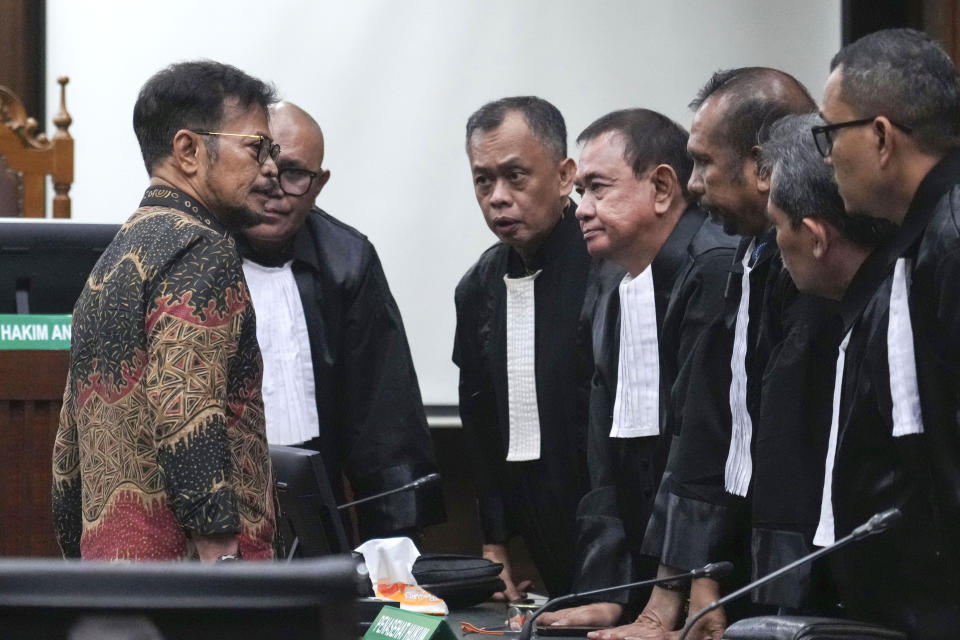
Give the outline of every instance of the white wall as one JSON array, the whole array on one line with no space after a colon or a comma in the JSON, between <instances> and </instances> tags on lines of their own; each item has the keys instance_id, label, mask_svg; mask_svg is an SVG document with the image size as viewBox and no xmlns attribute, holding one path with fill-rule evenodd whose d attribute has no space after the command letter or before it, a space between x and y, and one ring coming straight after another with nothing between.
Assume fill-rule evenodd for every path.
<instances>
[{"instance_id":1,"label":"white wall","mask_svg":"<svg viewBox=\"0 0 960 640\"><path fill-rule=\"evenodd\" d=\"M660 0L364 0L340 1L166 0L162 3L133 0L47 0L47 113L57 112L56 76L69 74L68 108L75 120L71 130L77 142L73 210L76 221L122 222L137 205L147 181L131 126L132 109L139 87L153 72L174 61L205 57L227 62L275 83L282 95L308 109L324 127L332 179L318 200L323 208L366 233L376 245L405 321L426 403L455 404L457 372L450 359L454 322L452 291L461 274L494 239L485 226L474 198L463 146L464 121L481 103L507 95L537 94L555 103L566 116L571 140L596 117L615 109L638 105L659 110L689 127L690 115L685 106L714 69L748 65L775 66L795 74L819 98L830 58L840 44L840 2L836 0Z\"/></svg>"}]
</instances>

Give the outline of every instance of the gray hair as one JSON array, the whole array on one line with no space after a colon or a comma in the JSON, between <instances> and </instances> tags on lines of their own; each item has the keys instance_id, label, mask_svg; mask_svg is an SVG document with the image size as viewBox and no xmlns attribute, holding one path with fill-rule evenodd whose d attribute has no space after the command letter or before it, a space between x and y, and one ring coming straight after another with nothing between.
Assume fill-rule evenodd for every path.
<instances>
[{"instance_id":1,"label":"gray hair","mask_svg":"<svg viewBox=\"0 0 960 640\"><path fill-rule=\"evenodd\" d=\"M841 97L863 118L883 115L899 124L910 127L920 149L927 152L944 153L960 143L960 79L957 69L946 52L928 35L912 29L890 29L872 33L842 48L831 61L831 71L842 65Z\"/></svg>"},{"instance_id":2,"label":"gray hair","mask_svg":"<svg viewBox=\"0 0 960 640\"><path fill-rule=\"evenodd\" d=\"M466 125L466 141L468 148L473 134L477 131L490 131L500 126L508 113L514 111L522 113L530 130L548 152L559 162L567 158L567 133L564 119L559 110L550 102L535 96L517 96L504 98L486 103L470 116Z\"/></svg>"},{"instance_id":3,"label":"gray hair","mask_svg":"<svg viewBox=\"0 0 960 640\"><path fill-rule=\"evenodd\" d=\"M851 216L846 213L831 170L817 151L810 128L823 122L816 114L788 115L774 123L770 130L769 139L761 147L760 169L772 176L769 200L785 213L794 229L799 228L804 218L820 218L832 225L848 240L865 247L876 246L892 229L888 221L862 216Z\"/></svg>"}]
</instances>

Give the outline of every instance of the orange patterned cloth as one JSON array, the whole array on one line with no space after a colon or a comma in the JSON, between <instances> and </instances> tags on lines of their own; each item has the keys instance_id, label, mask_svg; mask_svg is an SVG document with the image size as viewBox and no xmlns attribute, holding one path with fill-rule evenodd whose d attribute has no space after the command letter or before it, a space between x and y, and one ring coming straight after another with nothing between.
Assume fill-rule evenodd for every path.
<instances>
[{"instance_id":1,"label":"orange patterned cloth","mask_svg":"<svg viewBox=\"0 0 960 640\"><path fill-rule=\"evenodd\" d=\"M246 559L271 558L275 521L261 391L262 363L255 333L255 319L235 244L224 228L198 204L172 188L152 187L95 267L74 310L70 366L53 457L52 503L56 534L64 556L90 559L169 560L195 556L190 534L209 535L239 533L240 551Z\"/></svg>"}]
</instances>

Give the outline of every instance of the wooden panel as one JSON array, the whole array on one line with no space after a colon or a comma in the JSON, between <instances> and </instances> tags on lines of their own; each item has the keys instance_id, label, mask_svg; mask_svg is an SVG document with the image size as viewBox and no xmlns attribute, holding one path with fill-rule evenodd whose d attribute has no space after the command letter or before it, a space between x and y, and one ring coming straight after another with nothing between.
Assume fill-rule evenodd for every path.
<instances>
[{"instance_id":1,"label":"wooden panel","mask_svg":"<svg viewBox=\"0 0 960 640\"><path fill-rule=\"evenodd\" d=\"M50 505L52 450L60 412L69 354L65 351L0 351L0 488L0 556L59 556L53 532Z\"/></svg>"},{"instance_id":2,"label":"wooden panel","mask_svg":"<svg viewBox=\"0 0 960 640\"><path fill-rule=\"evenodd\" d=\"M925 8L923 2L905 2L901 0L844 0L842 4L842 44L848 44L869 33L882 29L904 27L923 29Z\"/></svg>"},{"instance_id":3,"label":"wooden panel","mask_svg":"<svg viewBox=\"0 0 960 640\"><path fill-rule=\"evenodd\" d=\"M15 402L0 400L0 472L3 478L4 490L0 491L0 515L3 525L0 529L0 554L5 555L15 554L21 540L20 528L21 522L20 498L17 492L10 490L19 483L21 459L19 450L14 447L22 433L22 402Z\"/></svg>"},{"instance_id":4,"label":"wooden panel","mask_svg":"<svg viewBox=\"0 0 960 640\"><path fill-rule=\"evenodd\" d=\"M1 400L0 405L0 482L4 488L0 494L0 556L59 556L59 551L54 538L50 506L50 488L52 479L51 458L54 437L60 409L60 402L9 401Z\"/></svg>"},{"instance_id":5,"label":"wooden panel","mask_svg":"<svg viewBox=\"0 0 960 640\"><path fill-rule=\"evenodd\" d=\"M47 126L45 112L45 0L0 0L0 85L9 88L20 100L31 118L32 136L43 132ZM9 208L10 197L6 198L2 215L27 215L33 217L44 217L44 200L45 189L43 173L52 173L48 167L40 170L38 187L34 185L36 177L28 178L27 183L18 185L24 191L16 198L17 208ZM60 198L53 206L55 217L69 217L69 203ZM66 149L55 150L54 155L59 156L69 154L72 174L72 140ZM59 182L64 195L69 187L62 178L54 177L55 182ZM56 159L53 155L45 162L47 166L53 165ZM25 170L12 162L11 166L20 171ZM0 144L0 153L7 155ZM28 167L25 171L38 171ZM6 104L0 110L6 110Z\"/></svg>"},{"instance_id":6,"label":"wooden panel","mask_svg":"<svg viewBox=\"0 0 960 640\"><path fill-rule=\"evenodd\" d=\"M0 400L21 400L28 399L35 400L58 401L62 400L69 359L69 351L0 351Z\"/></svg>"},{"instance_id":7,"label":"wooden panel","mask_svg":"<svg viewBox=\"0 0 960 640\"><path fill-rule=\"evenodd\" d=\"M923 0L924 29L934 37L938 39L952 57L955 63L960 64L960 0Z\"/></svg>"},{"instance_id":8,"label":"wooden panel","mask_svg":"<svg viewBox=\"0 0 960 640\"><path fill-rule=\"evenodd\" d=\"M30 556L59 556L60 552L54 535L50 502L50 490L52 482L52 452L62 405L61 400L27 403L25 430L30 436L23 439L22 458L27 466L21 475L20 490L23 505L30 505L33 513L29 520L24 520L22 543L23 554Z\"/></svg>"},{"instance_id":9,"label":"wooden panel","mask_svg":"<svg viewBox=\"0 0 960 640\"><path fill-rule=\"evenodd\" d=\"M40 131L46 126L45 107L45 0L0 0L0 84L10 88L22 98L27 110L40 124Z\"/></svg>"},{"instance_id":10,"label":"wooden panel","mask_svg":"<svg viewBox=\"0 0 960 640\"><path fill-rule=\"evenodd\" d=\"M843 0L842 7L843 44L847 44L869 33L880 29L906 27L923 30L939 41L957 64L960 65L960 0L923 0L919 2L905 2L901 0Z\"/></svg>"}]
</instances>

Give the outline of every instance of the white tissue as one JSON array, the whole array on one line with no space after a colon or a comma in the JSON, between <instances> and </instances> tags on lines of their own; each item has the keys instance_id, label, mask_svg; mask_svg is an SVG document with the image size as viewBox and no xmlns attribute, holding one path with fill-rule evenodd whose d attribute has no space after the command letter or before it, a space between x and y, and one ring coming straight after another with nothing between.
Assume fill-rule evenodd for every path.
<instances>
[{"instance_id":1,"label":"white tissue","mask_svg":"<svg viewBox=\"0 0 960 640\"><path fill-rule=\"evenodd\" d=\"M377 584L388 584L401 583L411 585L418 584L412 573L413 564L421 554L412 540L406 537L394 537L368 540L354 550L363 555L368 571L371 584L375 589Z\"/></svg>"}]
</instances>

